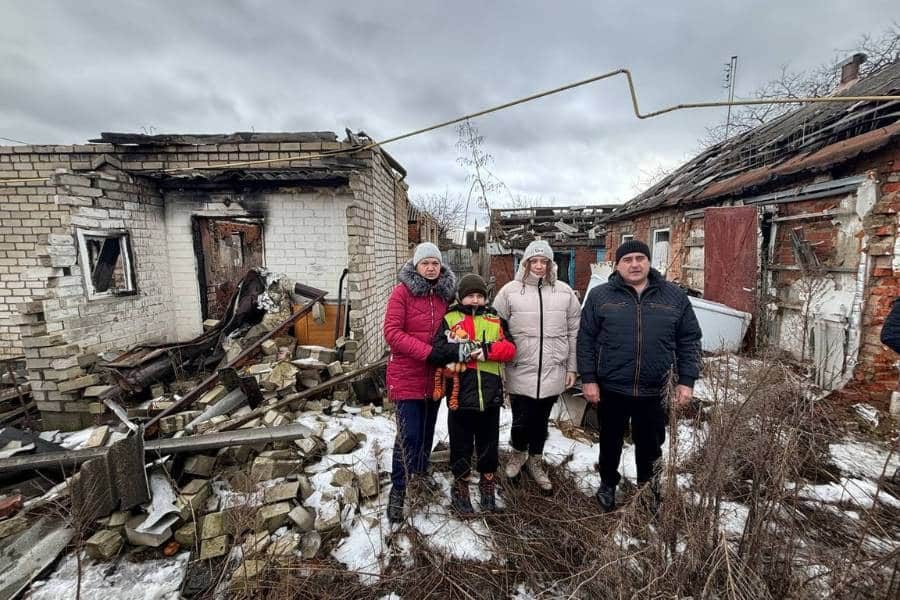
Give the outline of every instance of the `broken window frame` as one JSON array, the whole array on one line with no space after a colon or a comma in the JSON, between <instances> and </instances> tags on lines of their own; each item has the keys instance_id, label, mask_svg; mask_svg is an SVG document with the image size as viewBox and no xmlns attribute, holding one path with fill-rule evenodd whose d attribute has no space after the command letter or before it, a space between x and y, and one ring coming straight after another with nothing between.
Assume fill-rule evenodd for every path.
<instances>
[{"instance_id":1,"label":"broken window frame","mask_svg":"<svg viewBox=\"0 0 900 600\"><path fill-rule=\"evenodd\" d=\"M651 243L650 247L651 253L651 266L657 269L661 274L665 275L667 270L670 259L671 247L671 228L669 227L654 229L651 236ZM658 242L657 235L661 233L665 233L669 235L666 241L668 245L667 251L664 264L659 264L659 258L656 251L656 245Z\"/></svg>"},{"instance_id":2,"label":"broken window frame","mask_svg":"<svg viewBox=\"0 0 900 600\"><path fill-rule=\"evenodd\" d=\"M122 229L98 230L78 228L76 232L80 262L82 271L84 287L88 300L94 300L138 294L133 263L132 249L129 231ZM88 249L88 242L90 238L100 238L119 241L117 261L121 259L125 288L111 288L104 291L97 291L93 277L93 272L97 265L92 263Z\"/></svg>"}]
</instances>

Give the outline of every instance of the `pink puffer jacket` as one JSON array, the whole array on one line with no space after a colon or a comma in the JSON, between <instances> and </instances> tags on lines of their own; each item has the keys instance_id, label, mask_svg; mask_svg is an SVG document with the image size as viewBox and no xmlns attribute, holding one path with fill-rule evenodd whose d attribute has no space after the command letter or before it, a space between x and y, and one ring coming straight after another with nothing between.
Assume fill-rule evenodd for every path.
<instances>
[{"instance_id":1,"label":"pink puffer jacket","mask_svg":"<svg viewBox=\"0 0 900 600\"><path fill-rule=\"evenodd\" d=\"M387 383L391 401L418 400L431 397L435 369L425 361L432 350L431 341L440 324L455 293L456 283L454 274L445 265L437 281L433 284L417 273L412 263L408 262L402 267L398 277L400 283L395 286L388 300L383 329L385 339L390 349L390 356L387 368Z\"/></svg>"}]
</instances>

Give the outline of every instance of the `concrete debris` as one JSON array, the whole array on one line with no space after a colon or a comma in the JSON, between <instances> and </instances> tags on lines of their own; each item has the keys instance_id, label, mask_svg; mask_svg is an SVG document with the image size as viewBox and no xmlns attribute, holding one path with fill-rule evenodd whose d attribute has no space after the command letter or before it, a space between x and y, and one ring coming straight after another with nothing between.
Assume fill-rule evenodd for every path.
<instances>
[{"instance_id":1,"label":"concrete debris","mask_svg":"<svg viewBox=\"0 0 900 600\"><path fill-rule=\"evenodd\" d=\"M261 456L255 459L252 465L251 476L254 480L261 481L283 477L300 471L301 467L300 461L294 460L278 460Z\"/></svg>"},{"instance_id":2,"label":"concrete debris","mask_svg":"<svg viewBox=\"0 0 900 600\"><path fill-rule=\"evenodd\" d=\"M321 503L317 510L317 514L314 525L316 531L320 533L329 533L340 527L341 522L340 518L341 512L341 506L337 499L331 499Z\"/></svg>"},{"instance_id":3,"label":"concrete debris","mask_svg":"<svg viewBox=\"0 0 900 600\"><path fill-rule=\"evenodd\" d=\"M161 522L160 525L166 525L154 528L148 531L138 531L138 528L145 522L145 515L137 515L127 521L124 529L129 545L138 546L159 547L172 537L171 523Z\"/></svg>"},{"instance_id":4,"label":"concrete debris","mask_svg":"<svg viewBox=\"0 0 900 600\"><path fill-rule=\"evenodd\" d=\"M300 481L291 481L266 488L264 494L264 504L270 504L286 501L296 501L300 493Z\"/></svg>"},{"instance_id":5,"label":"concrete debris","mask_svg":"<svg viewBox=\"0 0 900 600\"><path fill-rule=\"evenodd\" d=\"M301 537L300 548L301 556L307 560L315 558L321 547L322 542L321 535L316 531L311 531L304 533Z\"/></svg>"},{"instance_id":6,"label":"concrete debris","mask_svg":"<svg viewBox=\"0 0 900 600\"><path fill-rule=\"evenodd\" d=\"M288 517L295 525L299 531L304 532L312 531L315 526L315 515L302 506L296 506L289 512Z\"/></svg>"},{"instance_id":7,"label":"concrete debris","mask_svg":"<svg viewBox=\"0 0 900 600\"><path fill-rule=\"evenodd\" d=\"M122 534L114 530L106 529L98 531L85 542L85 550L90 557L99 560L108 560L117 555L122 547L123 543Z\"/></svg>"},{"instance_id":8,"label":"concrete debris","mask_svg":"<svg viewBox=\"0 0 900 600\"><path fill-rule=\"evenodd\" d=\"M295 554L300 544L300 534L296 533L289 533L275 540L269 547L267 551L268 556L277 561L292 558Z\"/></svg>"},{"instance_id":9,"label":"concrete debris","mask_svg":"<svg viewBox=\"0 0 900 600\"><path fill-rule=\"evenodd\" d=\"M360 494L363 498L372 498L378 496L380 489L380 483L378 473L374 471L365 471L357 476L357 481Z\"/></svg>"},{"instance_id":10,"label":"concrete debris","mask_svg":"<svg viewBox=\"0 0 900 600\"><path fill-rule=\"evenodd\" d=\"M209 478L212 474L216 461L215 457L208 456L200 454L188 457L185 462L184 468L184 472L190 475L203 478Z\"/></svg>"},{"instance_id":11,"label":"concrete debris","mask_svg":"<svg viewBox=\"0 0 900 600\"><path fill-rule=\"evenodd\" d=\"M229 553L230 545L230 536L226 535L222 535L216 537L202 540L201 544L200 557L201 560L207 560L218 557L224 556Z\"/></svg>"},{"instance_id":12,"label":"concrete debris","mask_svg":"<svg viewBox=\"0 0 900 600\"><path fill-rule=\"evenodd\" d=\"M231 577L230 584L232 593L236 595L242 595L253 591L258 590L262 576L268 565L268 561L259 559L245 559L235 569Z\"/></svg>"},{"instance_id":13,"label":"concrete debris","mask_svg":"<svg viewBox=\"0 0 900 600\"><path fill-rule=\"evenodd\" d=\"M355 475L350 469L342 467L334 470L330 484L335 487L341 487L350 484L354 481Z\"/></svg>"},{"instance_id":14,"label":"concrete debris","mask_svg":"<svg viewBox=\"0 0 900 600\"><path fill-rule=\"evenodd\" d=\"M258 510L256 516L256 527L257 531L265 530L269 532L273 532L286 524L288 520L288 516L291 511L291 505L287 502L277 502L279 503L265 505Z\"/></svg>"},{"instance_id":15,"label":"concrete debris","mask_svg":"<svg viewBox=\"0 0 900 600\"><path fill-rule=\"evenodd\" d=\"M241 546L242 554L245 557L250 557L260 555L266 552L267 549L271 543L271 535L266 531L263 532L251 533Z\"/></svg>"},{"instance_id":16,"label":"concrete debris","mask_svg":"<svg viewBox=\"0 0 900 600\"><path fill-rule=\"evenodd\" d=\"M196 545L197 535L197 524L190 522L177 529L174 534L174 538L183 548L191 548Z\"/></svg>"},{"instance_id":17,"label":"concrete debris","mask_svg":"<svg viewBox=\"0 0 900 600\"><path fill-rule=\"evenodd\" d=\"M328 450L329 454L344 454L352 452L359 444L363 439L360 435L344 429L328 441Z\"/></svg>"}]
</instances>

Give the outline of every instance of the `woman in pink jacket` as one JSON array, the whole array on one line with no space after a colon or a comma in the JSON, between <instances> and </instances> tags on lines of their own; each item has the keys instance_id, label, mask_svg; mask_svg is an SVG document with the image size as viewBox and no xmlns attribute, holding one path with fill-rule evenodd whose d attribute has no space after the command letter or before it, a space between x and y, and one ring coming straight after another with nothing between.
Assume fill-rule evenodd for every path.
<instances>
[{"instance_id":1,"label":"woman in pink jacket","mask_svg":"<svg viewBox=\"0 0 900 600\"><path fill-rule=\"evenodd\" d=\"M402 521L406 487L410 475L424 475L428 466L439 402L431 399L434 383L434 368L427 363L427 358L432 351L431 340L439 327L456 290L455 276L449 268L443 265L440 251L434 244L426 242L417 245L412 259L402 267L398 276L399 283L394 287L388 300L384 324L384 337L390 349L390 357L387 368L387 381L389 397L396 407L397 430L392 463L392 483L387 512L388 520L395 523Z\"/></svg>"}]
</instances>

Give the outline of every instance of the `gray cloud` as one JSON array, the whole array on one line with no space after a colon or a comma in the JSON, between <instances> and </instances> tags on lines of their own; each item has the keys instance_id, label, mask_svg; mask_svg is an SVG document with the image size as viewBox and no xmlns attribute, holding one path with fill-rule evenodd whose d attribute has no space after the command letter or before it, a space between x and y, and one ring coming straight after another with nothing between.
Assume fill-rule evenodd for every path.
<instances>
[{"instance_id":1,"label":"gray cloud","mask_svg":"<svg viewBox=\"0 0 900 600\"><path fill-rule=\"evenodd\" d=\"M362 129L380 139L623 66L632 68L644 111L684 101L722 98L721 67L733 53L739 55L738 93L747 94L776 74L783 63L805 69L830 61L865 32L878 32L899 14L894 2L883 0L812 2L725 3L699 0L674 3L569 2L351 2L338 3L254 2L108 2L107 1L0 3L0 21L6 26L0 42L0 136L40 143L80 142L103 130L195 132ZM491 168L512 193L559 203L585 204L623 201L635 193L635 184L660 165L671 167L691 156L705 127L724 120L724 110L681 112L642 122L633 117L624 80L615 78L475 120L493 160ZM387 147L408 168L412 195L439 192L463 193L468 189L465 170L457 163L456 132L451 127ZM504 202L505 190L494 201Z\"/></svg>"}]
</instances>

